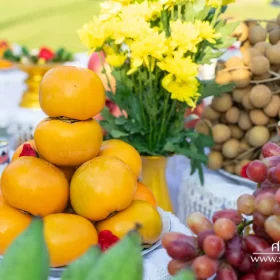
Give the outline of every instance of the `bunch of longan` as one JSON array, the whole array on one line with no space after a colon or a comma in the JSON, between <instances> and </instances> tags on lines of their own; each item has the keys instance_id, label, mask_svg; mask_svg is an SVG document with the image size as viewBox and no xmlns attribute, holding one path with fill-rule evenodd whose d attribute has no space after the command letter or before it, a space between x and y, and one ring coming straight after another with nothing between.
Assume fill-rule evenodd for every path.
<instances>
[{"instance_id":1,"label":"bunch of longan","mask_svg":"<svg viewBox=\"0 0 280 280\"><path fill-rule=\"evenodd\" d=\"M205 108L201 119L196 126L197 131L204 134L212 134L215 144L209 156L208 167L215 170L222 168L231 173L239 175L243 166L253 160L259 157L260 153L260 147L276 136L276 129L280 114L280 13L276 20L272 21L267 21L267 25L265 29L258 20L249 20L244 22L239 25L234 34L242 44L241 49L242 57L235 56L220 64L220 68L216 76L217 83L222 84L226 84L234 82L236 86L232 92L225 93L219 97L214 97L211 104Z\"/></svg>"}]
</instances>

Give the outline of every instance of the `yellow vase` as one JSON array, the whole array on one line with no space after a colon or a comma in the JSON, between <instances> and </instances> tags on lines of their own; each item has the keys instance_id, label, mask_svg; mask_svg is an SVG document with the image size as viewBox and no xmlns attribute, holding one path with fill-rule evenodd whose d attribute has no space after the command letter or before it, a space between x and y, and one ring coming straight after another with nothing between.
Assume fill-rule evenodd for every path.
<instances>
[{"instance_id":1,"label":"yellow vase","mask_svg":"<svg viewBox=\"0 0 280 280\"><path fill-rule=\"evenodd\" d=\"M166 211L173 212L173 209L171 200L166 179L166 172L167 162L168 158L159 156L143 156L142 159L143 166L142 175L142 181L145 185L151 189L155 196L157 201L157 205Z\"/></svg>"},{"instance_id":2,"label":"yellow vase","mask_svg":"<svg viewBox=\"0 0 280 280\"><path fill-rule=\"evenodd\" d=\"M39 93L38 95L39 87L40 83L45 73L52 68L58 65L57 64L31 65L29 65L19 64L18 67L28 75L27 79L25 81L27 88L22 97L22 99L20 103L20 107L32 109L40 109L39 98Z\"/></svg>"}]
</instances>

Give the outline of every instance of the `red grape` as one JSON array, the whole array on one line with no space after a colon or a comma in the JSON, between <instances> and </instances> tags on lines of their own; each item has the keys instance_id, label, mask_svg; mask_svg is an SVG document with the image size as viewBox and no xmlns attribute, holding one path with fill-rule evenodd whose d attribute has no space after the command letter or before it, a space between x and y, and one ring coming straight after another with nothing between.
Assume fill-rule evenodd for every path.
<instances>
[{"instance_id":1,"label":"red grape","mask_svg":"<svg viewBox=\"0 0 280 280\"><path fill-rule=\"evenodd\" d=\"M277 144L270 142L266 143L262 148L262 153L263 157L267 157L276 156L280 156L280 148Z\"/></svg>"},{"instance_id":2,"label":"red grape","mask_svg":"<svg viewBox=\"0 0 280 280\"><path fill-rule=\"evenodd\" d=\"M263 251L265 249L271 246L263 239L257 236L253 235L247 235L249 236L245 237L245 244L248 252L251 253L259 253Z\"/></svg>"},{"instance_id":3,"label":"red grape","mask_svg":"<svg viewBox=\"0 0 280 280\"><path fill-rule=\"evenodd\" d=\"M215 221L221 218L226 218L231 220L237 225L239 225L242 221L242 216L237 210L233 209L224 209L226 210L222 210L215 212L212 218L212 220L215 224Z\"/></svg>"},{"instance_id":4,"label":"red grape","mask_svg":"<svg viewBox=\"0 0 280 280\"><path fill-rule=\"evenodd\" d=\"M256 275L256 280L278 280L277 270L265 270L261 268L259 268L256 270L255 277Z\"/></svg>"},{"instance_id":5,"label":"red grape","mask_svg":"<svg viewBox=\"0 0 280 280\"><path fill-rule=\"evenodd\" d=\"M270 244L272 244L274 242L270 236L266 233L264 227L257 226L256 224L253 224L253 230L255 234L256 235L261 238L268 242Z\"/></svg>"},{"instance_id":6,"label":"red grape","mask_svg":"<svg viewBox=\"0 0 280 280\"><path fill-rule=\"evenodd\" d=\"M247 165L246 173L249 179L257 183L261 183L264 182L267 176L267 168L265 164L261 161L259 160L255 160L251 162L250 162L248 166Z\"/></svg>"},{"instance_id":7,"label":"red grape","mask_svg":"<svg viewBox=\"0 0 280 280\"><path fill-rule=\"evenodd\" d=\"M218 264L217 261L212 259L207 256L203 255L205 256L200 256L195 259L192 264L192 267L195 274L198 279L206 279L212 276L217 272L217 268Z\"/></svg>"},{"instance_id":8,"label":"red grape","mask_svg":"<svg viewBox=\"0 0 280 280\"><path fill-rule=\"evenodd\" d=\"M261 251L262 255L256 255L255 257L257 256L263 260L264 261L259 261L258 266L266 270L272 270L277 268L278 266L277 259L278 261L279 256L272 253L276 253L278 252L273 252L271 247L270 247Z\"/></svg>"},{"instance_id":9,"label":"red grape","mask_svg":"<svg viewBox=\"0 0 280 280\"><path fill-rule=\"evenodd\" d=\"M262 148L262 154L264 158L270 157L273 156L280 156L280 147L276 144L272 142L269 142L265 144Z\"/></svg>"},{"instance_id":10,"label":"red grape","mask_svg":"<svg viewBox=\"0 0 280 280\"><path fill-rule=\"evenodd\" d=\"M269 217L268 217L265 222L265 230L268 235L276 242L278 242L280 239L280 216L273 215Z\"/></svg>"},{"instance_id":11,"label":"red grape","mask_svg":"<svg viewBox=\"0 0 280 280\"><path fill-rule=\"evenodd\" d=\"M255 273L251 273L247 274L240 279L242 280L256 280L256 278L254 274Z\"/></svg>"},{"instance_id":12,"label":"red grape","mask_svg":"<svg viewBox=\"0 0 280 280\"><path fill-rule=\"evenodd\" d=\"M256 197L255 202L255 208L260 214L268 216L272 214L273 212L273 208L276 202L275 201L274 194L270 193L263 193L265 194L260 194Z\"/></svg>"},{"instance_id":13,"label":"red grape","mask_svg":"<svg viewBox=\"0 0 280 280\"><path fill-rule=\"evenodd\" d=\"M278 189L275 194L275 199L277 203L280 203L280 189Z\"/></svg>"},{"instance_id":14,"label":"red grape","mask_svg":"<svg viewBox=\"0 0 280 280\"><path fill-rule=\"evenodd\" d=\"M213 229L213 225L206 216L199 212L193 212L187 219L187 224L192 231L193 233L197 234L206 230L210 230Z\"/></svg>"},{"instance_id":15,"label":"red grape","mask_svg":"<svg viewBox=\"0 0 280 280\"><path fill-rule=\"evenodd\" d=\"M231 220L224 218L223 218L216 220L216 222L214 224L214 229L215 233L223 239L225 240L229 240L233 238L237 231L237 228L235 224Z\"/></svg>"},{"instance_id":16,"label":"red grape","mask_svg":"<svg viewBox=\"0 0 280 280\"><path fill-rule=\"evenodd\" d=\"M238 271L242 272L243 273L247 273L252 271L254 266L254 265L249 254L246 254L241 265L237 267Z\"/></svg>"},{"instance_id":17,"label":"red grape","mask_svg":"<svg viewBox=\"0 0 280 280\"><path fill-rule=\"evenodd\" d=\"M183 262L176 260L171 260L168 265L168 270L169 274L173 276L177 274L178 272L191 266L191 262Z\"/></svg>"},{"instance_id":18,"label":"red grape","mask_svg":"<svg viewBox=\"0 0 280 280\"><path fill-rule=\"evenodd\" d=\"M214 235L210 235L206 237L203 243L203 249L206 255L212 258L218 259L224 254L225 250L225 244L223 240L218 236Z\"/></svg>"},{"instance_id":19,"label":"red grape","mask_svg":"<svg viewBox=\"0 0 280 280\"><path fill-rule=\"evenodd\" d=\"M276 166L269 168L268 173L268 180L272 183L276 184L280 184L280 164L277 164Z\"/></svg>"},{"instance_id":20,"label":"red grape","mask_svg":"<svg viewBox=\"0 0 280 280\"><path fill-rule=\"evenodd\" d=\"M268 169L275 166L280 163L280 156L273 156L265 158L262 161L266 166Z\"/></svg>"},{"instance_id":21,"label":"red grape","mask_svg":"<svg viewBox=\"0 0 280 280\"><path fill-rule=\"evenodd\" d=\"M214 231L215 230L205 230L207 231L200 232L198 235L197 239L198 243L198 247L202 250L203 250L203 243L205 239L207 236L215 234Z\"/></svg>"},{"instance_id":22,"label":"red grape","mask_svg":"<svg viewBox=\"0 0 280 280\"><path fill-rule=\"evenodd\" d=\"M280 204L276 203L273 208L272 211L274 215L280 216Z\"/></svg>"},{"instance_id":23,"label":"red grape","mask_svg":"<svg viewBox=\"0 0 280 280\"><path fill-rule=\"evenodd\" d=\"M252 215L254 211L254 205L255 197L252 195L248 194L244 194L240 196L237 201L237 205L238 211L242 213L243 214L248 215Z\"/></svg>"},{"instance_id":24,"label":"red grape","mask_svg":"<svg viewBox=\"0 0 280 280\"><path fill-rule=\"evenodd\" d=\"M263 215L258 212L254 212L253 217L253 222L256 226L260 227L264 227L264 223L267 217Z\"/></svg>"},{"instance_id":25,"label":"red grape","mask_svg":"<svg viewBox=\"0 0 280 280\"><path fill-rule=\"evenodd\" d=\"M268 187L266 188L260 188L256 190L253 194L254 197L256 197L261 194L267 193L271 193L275 194L275 193L277 189L272 187Z\"/></svg>"},{"instance_id":26,"label":"red grape","mask_svg":"<svg viewBox=\"0 0 280 280\"><path fill-rule=\"evenodd\" d=\"M164 235L162 240L162 244L165 249L170 257L176 260L183 261L188 261L194 259L198 254L197 249L193 240L193 237L187 236L181 233L169 232Z\"/></svg>"},{"instance_id":27,"label":"red grape","mask_svg":"<svg viewBox=\"0 0 280 280\"><path fill-rule=\"evenodd\" d=\"M237 274L236 273L234 269L229 265L225 263L221 263L218 268L218 270L216 276L216 280L238 280Z\"/></svg>"},{"instance_id":28,"label":"red grape","mask_svg":"<svg viewBox=\"0 0 280 280\"><path fill-rule=\"evenodd\" d=\"M230 264L236 267L240 266L243 262L246 254L245 255L244 245L242 237L238 236L235 236L232 240L228 241L227 248L225 255L226 258Z\"/></svg>"}]
</instances>

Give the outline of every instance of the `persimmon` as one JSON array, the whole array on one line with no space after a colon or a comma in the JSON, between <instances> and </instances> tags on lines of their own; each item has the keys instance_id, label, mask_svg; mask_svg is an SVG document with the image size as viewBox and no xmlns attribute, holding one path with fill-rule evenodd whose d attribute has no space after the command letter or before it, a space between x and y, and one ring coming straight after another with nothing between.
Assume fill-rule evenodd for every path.
<instances>
[{"instance_id":1,"label":"persimmon","mask_svg":"<svg viewBox=\"0 0 280 280\"><path fill-rule=\"evenodd\" d=\"M161 217L156 208L149 203L144 201L140 201L134 200L129 207L102 221L96 223L96 228L98 232L105 230L109 230L113 234L119 238L123 238L130 230L134 229L136 224L140 224L142 226L139 231L142 238L142 242L145 244L152 244L159 240L163 225Z\"/></svg>"},{"instance_id":2,"label":"persimmon","mask_svg":"<svg viewBox=\"0 0 280 280\"><path fill-rule=\"evenodd\" d=\"M35 216L45 216L54 213L62 212L66 208L69 198L69 184L62 171L53 165L39 158L27 156L19 158L8 165L3 172L1 179L1 188L3 197L6 203L13 207L27 212Z\"/></svg>"},{"instance_id":3,"label":"persimmon","mask_svg":"<svg viewBox=\"0 0 280 280\"><path fill-rule=\"evenodd\" d=\"M101 156L87 162L77 169L72 178L70 186L70 198L73 209L76 213L93 221L98 221L106 218L112 213L116 211L120 211L128 207L132 202L137 186L135 176L129 167L120 160L114 157L105 156Z\"/></svg>"},{"instance_id":4,"label":"persimmon","mask_svg":"<svg viewBox=\"0 0 280 280\"><path fill-rule=\"evenodd\" d=\"M138 178L142 170L142 162L140 154L137 151L134 147L127 143L123 141L115 139L111 139L103 142L101 147L100 149L99 156L113 156L118 158L128 165L131 169L137 178Z\"/></svg>"},{"instance_id":5,"label":"persimmon","mask_svg":"<svg viewBox=\"0 0 280 280\"><path fill-rule=\"evenodd\" d=\"M84 218L80 216L72 214L61 213L59 214L53 214L48 216L44 218L44 234L47 246L50 254L51 266L54 267L59 267L64 266L76 260L88 250L91 246L96 245L98 241L98 237L97 232L95 228L91 222Z\"/></svg>"},{"instance_id":6,"label":"persimmon","mask_svg":"<svg viewBox=\"0 0 280 280\"><path fill-rule=\"evenodd\" d=\"M78 120L87 120L97 115L104 107L106 98L103 84L98 75L89 69L70 66L59 66L48 71L44 76L41 82L39 90L39 99L41 108L49 117L65 117Z\"/></svg>"},{"instance_id":7,"label":"persimmon","mask_svg":"<svg viewBox=\"0 0 280 280\"><path fill-rule=\"evenodd\" d=\"M85 162L96 157L102 144L103 134L102 129L96 120L92 119L85 121L78 121L74 122L67 120L52 119L48 118L38 124L35 130L34 138L37 149L40 155L46 160L54 165L63 166L80 166Z\"/></svg>"},{"instance_id":8,"label":"persimmon","mask_svg":"<svg viewBox=\"0 0 280 280\"><path fill-rule=\"evenodd\" d=\"M0 206L0 254L2 255L4 254L6 250L11 244L29 225L31 221L31 216L23 213L20 211L9 206L9 205L1 203Z\"/></svg>"},{"instance_id":9,"label":"persimmon","mask_svg":"<svg viewBox=\"0 0 280 280\"><path fill-rule=\"evenodd\" d=\"M17 148L14 153L12 157L12 161L13 161L19 158L21 153L22 153L24 145L27 144L31 145L31 147L35 150L33 151L37 152L35 143L34 139L30 140L29 140L23 143L19 146Z\"/></svg>"},{"instance_id":10,"label":"persimmon","mask_svg":"<svg viewBox=\"0 0 280 280\"><path fill-rule=\"evenodd\" d=\"M137 182L137 188L136 192L134 196L134 200L138 200L145 201L156 207L157 206L156 199L153 193L147 186L140 182Z\"/></svg>"}]
</instances>

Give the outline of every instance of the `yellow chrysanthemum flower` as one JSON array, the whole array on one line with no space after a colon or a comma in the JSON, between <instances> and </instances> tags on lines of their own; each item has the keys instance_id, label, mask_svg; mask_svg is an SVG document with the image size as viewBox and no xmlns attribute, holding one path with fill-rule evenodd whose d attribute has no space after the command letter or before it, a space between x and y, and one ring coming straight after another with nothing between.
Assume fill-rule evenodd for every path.
<instances>
[{"instance_id":1,"label":"yellow chrysanthemum flower","mask_svg":"<svg viewBox=\"0 0 280 280\"><path fill-rule=\"evenodd\" d=\"M105 1L100 4L101 9L99 18L105 21L113 17L114 17L120 13L123 7L122 3L113 1Z\"/></svg>"},{"instance_id":2,"label":"yellow chrysanthemum flower","mask_svg":"<svg viewBox=\"0 0 280 280\"><path fill-rule=\"evenodd\" d=\"M197 20L195 23L196 28L199 30L199 35L201 38L206 40L211 43L216 43L216 39L220 38L221 36L221 35L215 32L215 30L210 23L211 22L206 21L202 21L204 22Z\"/></svg>"},{"instance_id":3,"label":"yellow chrysanthemum flower","mask_svg":"<svg viewBox=\"0 0 280 280\"><path fill-rule=\"evenodd\" d=\"M162 81L162 85L167 91L171 93L171 99L175 99L179 101L187 103L191 108L195 108L196 106L197 101L200 96L198 92L199 83L197 79L192 77L184 81L177 79L171 74L167 75Z\"/></svg>"},{"instance_id":4,"label":"yellow chrysanthemum flower","mask_svg":"<svg viewBox=\"0 0 280 280\"><path fill-rule=\"evenodd\" d=\"M128 73L128 75L133 73L139 67L144 64L149 70L149 71L153 71L155 64L154 58L155 59L159 60L163 59L163 55L168 51L168 47L166 45L166 38L164 33L160 33L153 31L155 30L150 29L150 32L138 40L133 42L130 47L131 51L131 69Z\"/></svg>"},{"instance_id":5,"label":"yellow chrysanthemum flower","mask_svg":"<svg viewBox=\"0 0 280 280\"><path fill-rule=\"evenodd\" d=\"M106 63L107 61L109 65L113 67L118 68L122 66L125 62L127 58L127 54L123 54L119 53L120 54L114 54L106 55Z\"/></svg>"},{"instance_id":6,"label":"yellow chrysanthemum flower","mask_svg":"<svg viewBox=\"0 0 280 280\"><path fill-rule=\"evenodd\" d=\"M147 21L155 20L155 19L159 17L162 9L162 5L158 1L154 2L151 2L145 1L141 3L137 3L133 4L123 7L121 17L126 18L133 18L138 17L143 18Z\"/></svg>"},{"instance_id":7,"label":"yellow chrysanthemum flower","mask_svg":"<svg viewBox=\"0 0 280 280\"><path fill-rule=\"evenodd\" d=\"M192 61L190 57L182 57L181 53L175 51L174 56L167 56L162 62L158 62L157 65L160 69L166 71L175 76L179 79L186 81L191 77L196 77L198 74L198 65Z\"/></svg>"},{"instance_id":8,"label":"yellow chrysanthemum flower","mask_svg":"<svg viewBox=\"0 0 280 280\"><path fill-rule=\"evenodd\" d=\"M86 24L79 30L78 29L78 34L83 44L92 51L94 51L99 48L101 48L107 39L112 35L112 31L108 27L111 23L109 22L105 23L100 20L101 19L95 18L94 20Z\"/></svg>"},{"instance_id":9,"label":"yellow chrysanthemum flower","mask_svg":"<svg viewBox=\"0 0 280 280\"><path fill-rule=\"evenodd\" d=\"M111 1L120 3L124 5L128 5L134 0L111 0Z\"/></svg>"},{"instance_id":10,"label":"yellow chrysanthemum flower","mask_svg":"<svg viewBox=\"0 0 280 280\"><path fill-rule=\"evenodd\" d=\"M206 0L206 5L211 7L216 8L227 5L231 3L233 3L236 1L234 0Z\"/></svg>"},{"instance_id":11,"label":"yellow chrysanthemum flower","mask_svg":"<svg viewBox=\"0 0 280 280\"><path fill-rule=\"evenodd\" d=\"M182 22L181 20L177 20L177 21L173 22L175 21L170 22L171 36L171 41L170 43L172 48L174 49L178 47L180 49L184 52L190 51L196 53L197 49L196 45L201 42L200 33L200 32L193 23L189 22Z\"/></svg>"},{"instance_id":12,"label":"yellow chrysanthemum flower","mask_svg":"<svg viewBox=\"0 0 280 280\"><path fill-rule=\"evenodd\" d=\"M183 5L189 2L194 4L195 0L160 0L160 2L163 6L165 10L173 8L176 5Z\"/></svg>"},{"instance_id":13,"label":"yellow chrysanthemum flower","mask_svg":"<svg viewBox=\"0 0 280 280\"><path fill-rule=\"evenodd\" d=\"M150 26L148 22L146 22L144 18L140 18L138 17L134 18L128 17L130 18L125 18L120 21L115 23L113 29L114 27L114 31L112 35L112 39L114 40L116 44L120 44L124 42L125 42L129 45L130 39L137 39L144 36L150 29Z\"/></svg>"}]
</instances>

